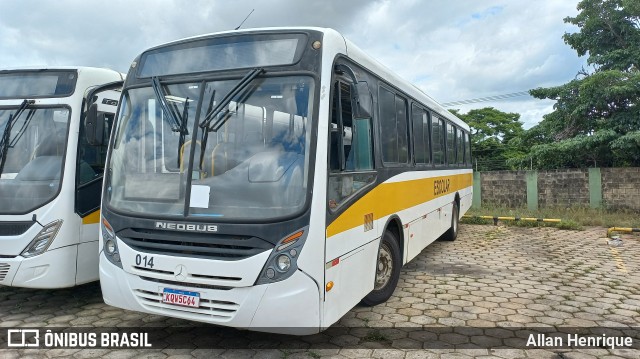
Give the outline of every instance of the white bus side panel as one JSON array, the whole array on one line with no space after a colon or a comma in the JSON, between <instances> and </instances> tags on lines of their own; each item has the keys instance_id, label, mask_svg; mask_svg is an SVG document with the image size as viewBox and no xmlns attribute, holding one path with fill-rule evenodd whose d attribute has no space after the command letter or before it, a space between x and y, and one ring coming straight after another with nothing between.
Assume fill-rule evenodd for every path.
<instances>
[{"instance_id":1,"label":"white bus side panel","mask_svg":"<svg viewBox=\"0 0 640 359\"><path fill-rule=\"evenodd\" d=\"M392 216L397 216L402 225L404 247L402 248L404 264L413 258L450 227L454 200L456 192L462 199L471 196L466 194L471 192L471 170L445 170L441 171L421 171L407 172L393 177L371 190L338 217L327 229L326 258L326 282L334 281L334 288L326 294L323 328L334 323L373 289L378 248L382 231ZM365 214L373 213L373 230L365 231L364 220Z\"/></svg>"},{"instance_id":2,"label":"white bus side panel","mask_svg":"<svg viewBox=\"0 0 640 359\"><path fill-rule=\"evenodd\" d=\"M336 260L337 264L333 265L329 262L326 266L331 266L326 271L326 282L332 281L334 285L332 289L326 293L324 317L323 327L327 327L339 320L342 316L360 302L363 297L374 289L373 288L375 277L375 267L379 245L379 239L370 242L340 257Z\"/></svg>"}]
</instances>

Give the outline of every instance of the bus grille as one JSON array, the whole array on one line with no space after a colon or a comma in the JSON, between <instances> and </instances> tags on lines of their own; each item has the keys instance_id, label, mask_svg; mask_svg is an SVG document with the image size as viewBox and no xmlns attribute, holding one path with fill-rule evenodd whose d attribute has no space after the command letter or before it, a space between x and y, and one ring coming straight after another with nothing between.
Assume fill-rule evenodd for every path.
<instances>
[{"instance_id":1,"label":"bus grille","mask_svg":"<svg viewBox=\"0 0 640 359\"><path fill-rule=\"evenodd\" d=\"M232 261L247 258L272 249L274 245L258 237L196 233L190 233L141 229L126 229L117 233L118 237L126 244L137 251L149 253L177 255L187 257L191 257L224 260Z\"/></svg>"},{"instance_id":2,"label":"bus grille","mask_svg":"<svg viewBox=\"0 0 640 359\"><path fill-rule=\"evenodd\" d=\"M26 232L35 222L29 221L24 222L0 222L0 236L15 236L20 235Z\"/></svg>"},{"instance_id":3,"label":"bus grille","mask_svg":"<svg viewBox=\"0 0 640 359\"><path fill-rule=\"evenodd\" d=\"M229 320L233 318L240 306L238 303L201 298L200 299L198 308L190 307L186 307L163 303L162 300L162 293L153 291L139 289L135 289L134 292L140 302L145 306L161 312L164 314L173 312L174 313L178 313L183 312L209 316L221 320Z\"/></svg>"},{"instance_id":4,"label":"bus grille","mask_svg":"<svg viewBox=\"0 0 640 359\"><path fill-rule=\"evenodd\" d=\"M0 281L3 281L8 273L10 269L10 265L6 263L0 263Z\"/></svg>"}]
</instances>

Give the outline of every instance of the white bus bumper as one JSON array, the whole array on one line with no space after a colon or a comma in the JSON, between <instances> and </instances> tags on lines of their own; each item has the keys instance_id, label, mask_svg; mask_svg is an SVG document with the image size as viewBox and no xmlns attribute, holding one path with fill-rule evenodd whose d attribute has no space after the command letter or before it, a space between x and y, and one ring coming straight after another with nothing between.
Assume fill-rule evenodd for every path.
<instances>
[{"instance_id":1,"label":"white bus bumper","mask_svg":"<svg viewBox=\"0 0 640 359\"><path fill-rule=\"evenodd\" d=\"M0 285L31 288L62 288L74 286L76 283L76 268L77 246L73 245L47 251L40 255L28 258L17 256L13 258L0 258Z\"/></svg>"},{"instance_id":2,"label":"white bus bumper","mask_svg":"<svg viewBox=\"0 0 640 359\"><path fill-rule=\"evenodd\" d=\"M247 328L259 331L300 335L310 334L319 332L320 318L320 305L318 287L312 279L301 271L297 271L288 279L270 284L257 285L220 289L189 286L189 283L180 283L184 285L166 284L152 280L144 279L139 275L128 273L113 264L101 252L100 259L100 280L104 300L107 304L125 309L239 328ZM162 293L164 288L169 288L200 293L200 308L194 308L162 303ZM163 257L166 261L177 258Z\"/></svg>"}]
</instances>

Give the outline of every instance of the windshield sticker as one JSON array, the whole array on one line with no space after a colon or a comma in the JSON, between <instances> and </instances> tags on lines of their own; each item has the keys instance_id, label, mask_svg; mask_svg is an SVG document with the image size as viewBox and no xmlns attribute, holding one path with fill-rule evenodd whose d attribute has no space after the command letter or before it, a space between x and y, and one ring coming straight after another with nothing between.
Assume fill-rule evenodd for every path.
<instances>
[{"instance_id":1,"label":"windshield sticker","mask_svg":"<svg viewBox=\"0 0 640 359\"><path fill-rule=\"evenodd\" d=\"M209 208L209 204L210 188L209 186L199 185L192 185L191 189L190 202L190 207L195 208Z\"/></svg>"}]
</instances>

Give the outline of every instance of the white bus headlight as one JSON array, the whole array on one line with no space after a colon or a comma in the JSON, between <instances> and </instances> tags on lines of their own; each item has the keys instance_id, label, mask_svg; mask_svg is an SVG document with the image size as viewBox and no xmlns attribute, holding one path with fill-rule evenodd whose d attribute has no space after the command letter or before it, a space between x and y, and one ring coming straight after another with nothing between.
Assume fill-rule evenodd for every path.
<instances>
[{"instance_id":1,"label":"white bus headlight","mask_svg":"<svg viewBox=\"0 0 640 359\"><path fill-rule=\"evenodd\" d=\"M280 271L286 271L290 268L291 264L291 260L288 256L283 254L284 255L279 255L277 258L277 266Z\"/></svg>"},{"instance_id":2,"label":"white bus headlight","mask_svg":"<svg viewBox=\"0 0 640 359\"><path fill-rule=\"evenodd\" d=\"M306 240L308 233L308 227L305 227L285 237L276 244L274 249L268 259L256 282L257 285L271 283L281 281L291 276L297 269L297 258Z\"/></svg>"},{"instance_id":3,"label":"white bus headlight","mask_svg":"<svg viewBox=\"0 0 640 359\"><path fill-rule=\"evenodd\" d=\"M46 251L50 245L53 241L59 230L63 222L64 221L60 219L52 222L44 226L40 231L29 244L21 254L24 257L31 257L39 255Z\"/></svg>"},{"instance_id":4,"label":"white bus headlight","mask_svg":"<svg viewBox=\"0 0 640 359\"><path fill-rule=\"evenodd\" d=\"M104 247L107 254L112 255L115 253L116 253L116 245L113 239L108 239L105 241L105 245Z\"/></svg>"},{"instance_id":5,"label":"white bus headlight","mask_svg":"<svg viewBox=\"0 0 640 359\"><path fill-rule=\"evenodd\" d=\"M106 258L113 264L121 268L122 268L121 260L118 249L116 237L112 227L108 221L103 217L101 221L101 228L103 244L103 248Z\"/></svg>"}]
</instances>

